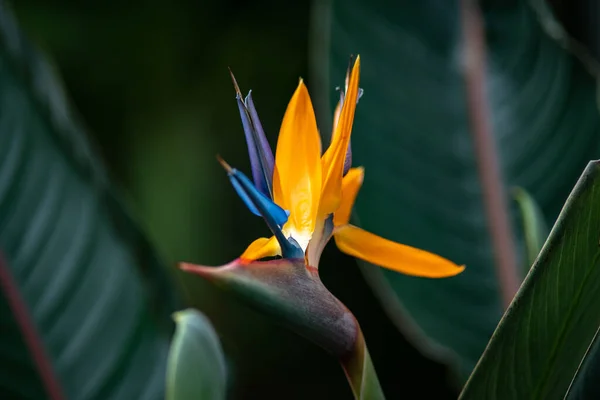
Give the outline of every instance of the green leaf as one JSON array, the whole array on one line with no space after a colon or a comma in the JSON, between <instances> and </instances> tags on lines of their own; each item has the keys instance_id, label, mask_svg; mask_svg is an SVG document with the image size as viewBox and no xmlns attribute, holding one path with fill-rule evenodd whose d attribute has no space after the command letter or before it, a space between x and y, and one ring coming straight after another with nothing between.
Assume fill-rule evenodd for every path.
<instances>
[{"instance_id":1,"label":"green leaf","mask_svg":"<svg viewBox=\"0 0 600 400\"><path fill-rule=\"evenodd\" d=\"M598 338L598 332L596 332L596 336L576 374L566 397L571 400L587 400L600 398L600 383L598 379L600 375L600 341Z\"/></svg>"},{"instance_id":2,"label":"green leaf","mask_svg":"<svg viewBox=\"0 0 600 400\"><path fill-rule=\"evenodd\" d=\"M600 230L600 161L594 161L589 164L570 196L539 256L510 307L501 322L461 395L461 399L497 399L516 398L539 399L563 399L582 361L600 328L600 296Z\"/></svg>"},{"instance_id":3,"label":"green leaf","mask_svg":"<svg viewBox=\"0 0 600 400\"><path fill-rule=\"evenodd\" d=\"M414 278L366 265L364 272L392 319L419 348L431 356L454 363L464 380L475 366L502 314L493 253L466 104L459 2L431 0L392 3L381 1L333 1L329 29L330 39L317 41L316 57L330 51L329 87L342 86L349 54L361 54L361 85L365 92L358 106L352 137L354 166L365 166L365 179L355 207L355 224L386 238L434 252L466 266L465 272L451 279L433 280ZM484 10L487 45L486 91L504 187L522 186L536 199L549 223L553 221L586 162L599 154L600 120L595 99L597 83L579 62L546 33L533 9L524 1L512 1ZM513 209L512 229L520 236ZM524 247L519 239L517 249ZM329 50L322 47L331 42Z\"/></svg>"},{"instance_id":4,"label":"green leaf","mask_svg":"<svg viewBox=\"0 0 600 400\"><path fill-rule=\"evenodd\" d=\"M174 318L177 324L177 329L170 348L167 372L167 400L194 400L198 399L215 400L225 399L226 389L226 366L221 347L218 337L207 318L194 309L188 309L174 314Z\"/></svg>"},{"instance_id":5,"label":"green leaf","mask_svg":"<svg viewBox=\"0 0 600 400\"><path fill-rule=\"evenodd\" d=\"M5 397L29 399L52 398L155 399L164 398L164 378L170 336L174 327L169 317L178 307L179 301L167 271L109 186L107 175L91 148L81 125L73 115L52 69L19 31L4 2L0 2L0 253L0 331L0 390Z\"/></svg>"},{"instance_id":6,"label":"green leaf","mask_svg":"<svg viewBox=\"0 0 600 400\"><path fill-rule=\"evenodd\" d=\"M525 275L537 257L548 235L548 229L542 213L534 199L522 188L513 188L513 195L518 204L521 218L524 236L526 255L527 253L526 262Z\"/></svg>"}]
</instances>

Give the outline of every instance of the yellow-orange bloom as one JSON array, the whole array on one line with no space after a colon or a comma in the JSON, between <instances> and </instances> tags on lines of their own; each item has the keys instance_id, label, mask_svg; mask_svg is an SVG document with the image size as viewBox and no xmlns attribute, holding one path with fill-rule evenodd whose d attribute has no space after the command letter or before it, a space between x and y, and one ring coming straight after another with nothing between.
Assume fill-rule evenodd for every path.
<instances>
[{"instance_id":1,"label":"yellow-orange bloom","mask_svg":"<svg viewBox=\"0 0 600 400\"><path fill-rule=\"evenodd\" d=\"M304 83L301 79L288 106L281 126L275 155L272 180L272 201L290 215L280 228L284 237L304 252L307 262L315 268L323 248L332 234L339 249L348 254L380 266L409 275L433 278L449 277L460 273L464 268L444 258L426 251L390 241L350 224L351 211L366 173L362 167L349 168L346 164L355 112L359 96L360 59L358 56L347 77L345 90L336 109L331 143L322 155L321 141L310 96ZM253 242L240 257L244 263L267 257L282 255L281 242L274 236L270 238L260 238ZM258 122L249 125L256 136ZM255 111L252 102L247 115ZM264 154L270 155L270 149L263 150Z\"/></svg>"}]
</instances>

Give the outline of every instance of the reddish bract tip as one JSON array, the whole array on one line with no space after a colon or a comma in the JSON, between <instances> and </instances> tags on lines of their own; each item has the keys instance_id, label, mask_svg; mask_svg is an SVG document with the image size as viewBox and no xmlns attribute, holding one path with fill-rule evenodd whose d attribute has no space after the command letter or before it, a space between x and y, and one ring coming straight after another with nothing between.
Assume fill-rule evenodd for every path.
<instances>
[{"instance_id":1,"label":"reddish bract tip","mask_svg":"<svg viewBox=\"0 0 600 400\"><path fill-rule=\"evenodd\" d=\"M244 265L239 258L220 267L209 267L180 262L179 267L184 270L198 275L215 285L234 294L256 309L275 318L278 322L288 326L298 333L340 358L346 357L353 348L357 338L358 323L351 313L321 282L316 269L305 264L303 259L275 259L267 261L256 261Z\"/></svg>"},{"instance_id":2,"label":"reddish bract tip","mask_svg":"<svg viewBox=\"0 0 600 400\"><path fill-rule=\"evenodd\" d=\"M179 268L184 271L193 273L198 275L206 279L211 280L217 275L221 272L224 267L212 267L192 264L190 263L179 263Z\"/></svg>"}]
</instances>

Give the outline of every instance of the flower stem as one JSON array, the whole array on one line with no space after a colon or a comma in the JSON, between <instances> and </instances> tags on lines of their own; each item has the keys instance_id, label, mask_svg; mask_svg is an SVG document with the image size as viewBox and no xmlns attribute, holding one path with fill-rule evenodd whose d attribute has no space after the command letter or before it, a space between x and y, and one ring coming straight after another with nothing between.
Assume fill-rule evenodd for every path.
<instances>
[{"instance_id":1,"label":"flower stem","mask_svg":"<svg viewBox=\"0 0 600 400\"><path fill-rule=\"evenodd\" d=\"M372 362L360 327L358 327L358 335L354 349L349 356L341 361L342 366L354 395L355 399L360 400L384 400L385 398Z\"/></svg>"},{"instance_id":2,"label":"flower stem","mask_svg":"<svg viewBox=\"0 0 600 400\"><path fill-rule=\"evenodd\" d=\"M495 257L500 289L505 309L509 306L519 288L521 281L517 272L516 251L512 235L512 230L510 218L495 141L490 120L490 110L485 91L486 67L486 54L484 24L480 6L476 0L461 0L461 7L465 52L465 77L467 104L471 125L471 129L483 193L483 199Z\"/></svg>"}]
</instances>

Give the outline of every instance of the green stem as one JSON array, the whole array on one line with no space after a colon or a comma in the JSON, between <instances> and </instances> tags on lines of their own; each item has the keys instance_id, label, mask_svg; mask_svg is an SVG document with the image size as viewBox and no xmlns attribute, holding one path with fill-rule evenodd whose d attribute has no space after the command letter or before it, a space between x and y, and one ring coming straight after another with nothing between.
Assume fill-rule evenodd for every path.
<instances>
[{"instance_id":1,"label":"green stem","mask_svg":"<svg viewBox=\"0 0 600 400\"><path fill-rule=\"evenodd\" d=\"M386 400L382 390L375 370L373 365L360 327L358 327L358 335L354 349L350 355L341 361L342 366L354 395L355 399L360 400Z\"/></svg>"}]
</instances>

